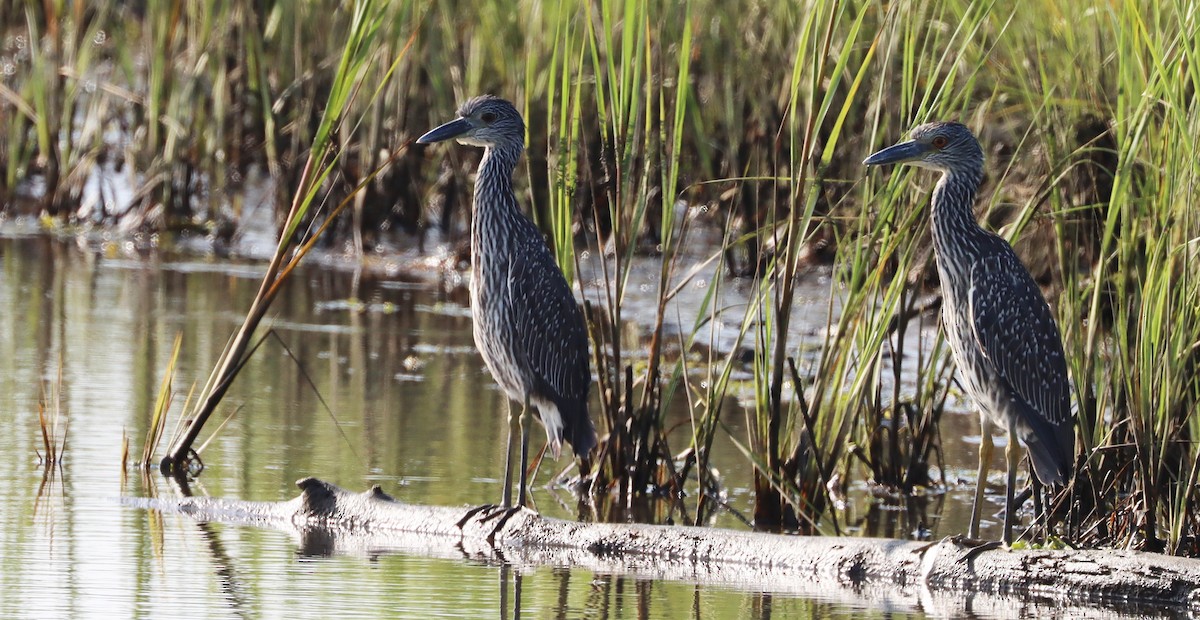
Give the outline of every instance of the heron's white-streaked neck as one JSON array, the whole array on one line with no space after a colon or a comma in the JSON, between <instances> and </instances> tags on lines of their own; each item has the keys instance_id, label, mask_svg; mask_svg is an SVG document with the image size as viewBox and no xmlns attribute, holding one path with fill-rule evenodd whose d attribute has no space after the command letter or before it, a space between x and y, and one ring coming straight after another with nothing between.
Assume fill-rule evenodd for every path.
<instances>
[{"instance_id":1,"label":"heron's white-streaked neck","mask_svg":"<svg viewBox=\"0 0 1200 620\"><path fill-rule=\"evenodd\" d=\"M513 241L537 234L536 230L521 211L513 186L513 174L523 149L509 145L487 146L476 175L473 203L471 227L472 265L477 270L481 270L485 262L490 265L506 265L513 248L522 245Z\"/></svg>"},{"instance_id":2,"label":"heron's white-streaked neck","mask_svg":"<svg viewBox=\"0 0 1200 620\"><path fill-rule=\"evenodd\" d=\"M982 177L982 166L946 171L936 185L931 198L932 212L932 230L935 248L940 260L949 260L955 262L969 261L968 253L978 247L977 238L987 233L979 226L974 214L974 205Z\"/></svg>"},{"instance_id":3,"label":"heron's white-streaked neck","mask_svg":"<svg viewBox=\"0 0 1200 620\"><path fill-rule=\"evenodd\" d=\"M488 145L485 149L477 173L474 196L477 208L485 204L500 204L517 208L512 182L512 177L523 149L509 146Z\"/></svg>"}]
</instances>

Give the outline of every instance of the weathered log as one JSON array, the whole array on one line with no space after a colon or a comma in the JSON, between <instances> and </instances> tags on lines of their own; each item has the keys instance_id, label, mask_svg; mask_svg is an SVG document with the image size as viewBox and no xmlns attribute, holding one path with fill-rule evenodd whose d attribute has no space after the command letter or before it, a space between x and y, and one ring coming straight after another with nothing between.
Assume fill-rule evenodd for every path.
<instances>
[{"instance_id":1,"label":"weathered log","mask_svg":"<svg viewBox=\"0 0 1200 620\"><path fill-rule=\"evenodd\" d=\"M582 523L543 517L529 510L509 512L486 508L421 506L396 501L377 488L355 494L314 478L300 480L301 496L286 502L255 502L206 498L125 500L134 506L185 513L196 519L281 529L298 537L305 553L326 554L399 550L437 556L503 560L516 565L571 565L607 573L627 573L654 578L746 587L756 590L801 594L862 604L864 597L891 609L920 609L954 614L968 604L975 613L988 608L1001 615L1047 605L1061 613L1064 605L1117 607L1126 612L1200 611L1200 560L1120 550L1012 550L990 546L974 546L952 538L933 543L889 539L789 536L699 527Z\"/></svg>"}]
</instances>

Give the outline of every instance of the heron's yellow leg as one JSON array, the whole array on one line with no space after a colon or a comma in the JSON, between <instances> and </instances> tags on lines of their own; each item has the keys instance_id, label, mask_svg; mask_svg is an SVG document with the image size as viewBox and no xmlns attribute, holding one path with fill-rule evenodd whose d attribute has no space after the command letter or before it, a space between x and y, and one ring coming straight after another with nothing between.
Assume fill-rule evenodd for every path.
<instances>
[{"instance_id":1,"label":"heron's yellow leg","mask_svg":"<svg viewBox=\"0 0 1200 620\"><path fill-rule=\"evenodd\" d=\"M518 431L517 427L520 422L517 413L513 411L511 403L505 398L506 408L506 413L509 425L506 449L505 464L505 471L503 493L503 507L507 508L512 506L512 475L511 466L514 444Z\"/></svg>"},{"instance_id":2,"label":"heron's yellow leg","mask_svg":"<svg viewBox=\"0 0 1200 620\"><path fill-rule=\"evenodd\" d=\"M528 456L528 446L530 430L532 419L530 412L530 401L529 394L526 392L524 404L520 418L521 438L520 479L518 506L523 507L527 506L527 478Z\"/></svg>"},{"instance_id":3,"label":"heron's yellow leg","mask_svg":"<svg viewBox=\"0 0 1200 620\"><path fill-rule=\"evenodd\" d=\"M979 457L977 483L967 538L979 538L979 525L981 514L984 491L986 484L989 465L993 449L993 443L991 433L991 425L986 422L981 422L981 441L979 449Z\"/></svg>"},{"instance_id":4,"label":"heron's yellow leg","mask_svg":"<svg viewBox=\"0 0 1200 620\"><path fill-rule=\"evenodd\" d=\"M1006 492L1006 498L1003 541L1006 545L1010 545L1012 541L1012 531L1015 520L1016 509L1014 502L1017 469L1020 458L1020 448L1015 429L1011 427L1008 432L1008 443L1006 447L1006 463L1007 469Z\"/></svg>"}]
</instances>

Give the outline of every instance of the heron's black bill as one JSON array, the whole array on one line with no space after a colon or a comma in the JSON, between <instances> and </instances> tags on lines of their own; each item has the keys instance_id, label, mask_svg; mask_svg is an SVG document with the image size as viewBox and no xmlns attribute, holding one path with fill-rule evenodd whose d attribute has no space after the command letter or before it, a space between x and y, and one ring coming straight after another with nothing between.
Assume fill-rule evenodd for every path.
<instances>
[{"instance_id":1,"label":"heron's black bill","mask_svg":"<svg viewBox=\"0 0 1200 620\"><path fill-rule=\"evenodd\" d=\"M435 128L424 134L416 140L417 143L426 144L438 142L458 137L466 133L472 129L472 124L466 118L458 118Z\"/></svg>"},{"instance_id":2,"label":"heron's black bill","mask_svg":"<svg viewBox=\"0 0 1200 620\"><path fill-rule=\"evenodd\" d=\"M911 140L888 147L873 154L862 161L864 165L880 165L902 163L922 157L928 150L926 145L915 140Z\"/></svg>"}]
</instances>

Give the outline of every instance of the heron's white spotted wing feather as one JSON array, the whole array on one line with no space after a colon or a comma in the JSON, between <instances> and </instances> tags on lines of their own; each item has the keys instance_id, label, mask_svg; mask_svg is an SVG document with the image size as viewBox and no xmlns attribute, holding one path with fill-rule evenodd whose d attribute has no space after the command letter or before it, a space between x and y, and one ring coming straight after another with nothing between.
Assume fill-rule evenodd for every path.
<instances>
[{"instance_id":1,"label":"heron's white spotted wing feather","mask_svg":"<svg viewBox=\"0 0 1200 620\"><path fill-rule=\"evenodd\" d=\"M587 340L582 313L571 290L544 242L539 238L526 238L524 247L511 267L508 289L513 297L511 321L517 332L515 336L524 342L525 361L533 375L543 382L542 386L561 407L586 407L586 403L562 402L582 393L586 397L590 383Z\"/></svg>"},{"instance_id":2,"label":"heron's white spotted wing feather","mask_svg":"<svg viewBox=\"0 0 1200 620\"><path fill-rule=\"evenodd\" d=\"M1040 291L1025 268L1010 251L980 259L972 265L969 298L971 326L981 352L999 377L1006 381L1013 391L1044 420L1055 426L1070 424L1071 415L1066 363L1058 328Z\"/></svg>"}]
</instances>

